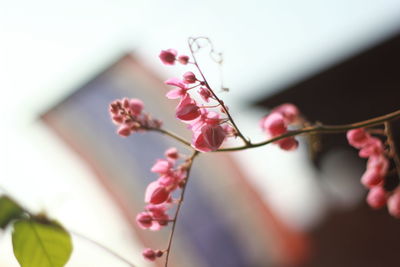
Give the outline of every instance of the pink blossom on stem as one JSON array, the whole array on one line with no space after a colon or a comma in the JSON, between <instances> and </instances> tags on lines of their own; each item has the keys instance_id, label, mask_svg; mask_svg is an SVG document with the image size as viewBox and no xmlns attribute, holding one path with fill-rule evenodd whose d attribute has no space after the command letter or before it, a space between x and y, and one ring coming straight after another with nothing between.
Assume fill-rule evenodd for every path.
<instances>
[{"instance_id":1,"label":"pink blossom on stem","mask_svg":"<svg viewBox=\"0 0 400 267\"><path fill-rule=\"evenodd\" d=\"M225 139L226 135L226 133L223 128L219 125L214 125L208 124L204 126L203 126L201 130L201 132L204 136L205 141L208 146L211 150L212 151L216 150L221 146Z\"/></svg>"},{"instance_id":2,"label":"pink blossom on stem","mask_svg":"<svg viewBox=\"0 0 400 267\"><path fill-rule=\"evenodd\" d=\"M119 124L123 123L124 119L123 116L119 115L112 115L112 120L115 124L119 125Z\"/></svg>"},{"instance_id":3,"label":"pink blossom on stem","mask_svg":"<svg viewBox=\"0 0 400 267\"><path fill-rule=\"evenodd\" d=\"M169 65L173 65L175 62L177 54L177 51L173 49L168 49L166 50L162 50L159 55L159 57L164 64Z\"/></svg>"},{"instance_id":4,"label":"pink blossom on stem","mask_svg":"<svg viewBox=\"0 0 400 267\"><path fill-rule=\"evenodd\" d=\"M138 99L130 99L129 104L129 109L133 115L137 116L140 115L143 109L144 105L142 101Z\"/></svg>"},{"instance_id":5,"label":"pink blossom on stem","mask_svg":"<svg viewBox=\"0 0 400 267\"><path fill-rule=\"evenodd\" d=\"M368 144L368 143L370 140L371 136L366 132L364 128L359 128L357 129L349 130L347 133L347 139L350 145L356 148L361 148Z\"/></svg>"},{"instance_id":6,"label":"pink blossom on stem","mask_svg":"<svg viewBox=\"0 0 400 267\"><path fill-rule=\"evenodd\" d=\"M177 160L179 158L179 154L177 149L174 147L173 147L169 148L169 149L165 151L165 156L169 159L173 160Z\"/></svg>"},{"instance_id":7,"label":"pink blossom on stem","mask_svg":"<svg viewBox=\"0 0 400 267\"><path fill-rule=\"evenodd\" d=\"M183 76L184 79L183 80L185 83L190 84L194 83L198 80L197 79L194 73L190 71L186 72Z\"/></svg>"},{"instance_id":8,"label":"pink blossom on stem","mask_svg":"<svg viewBox=\"0 0 400 267\"><path fill-rule=\"evenodd\" d=\"M204 101L208 103L210 98L212 97L211 91L208 88L204 87L200 87L200 89L198 91L199 94Z\"/></svg>"},{"instance_id":9,"label":"pink blossom on stem","mask_svg":"<svg viewBox=\"0 0 400 267\"><path fill-rule=\"evenodd\" d=\"M181 64L186 65L189 61L189 56L185 55L180 55L178 58L178 60Z\"/></svg>"},{"instance_id":10,"label":"pink blossom on stem","mask_svg":"<svg viewBox=\"0 0 400 267\"><path fill-rule=\"evenodd\" d=\"M389 166L389 162L387 158L382 154L377 156L372 156L368 159L367 164L367 169L375 169L382 177L386 176Z\"/></svg>"},{"instance_id":11,"label":"pink blossom on stem","mask_svg":"<svg viewBox=\"0 0 400 267\"><path fill-rule=\"evenodd\" d=\"M136 221L139 226L143 229L147 229L151 227L153 223L152 224L153 218L148 212L140 212L136 217Z\"/></svg>"},{"instance_id":12,"label":"pink blossom on stem","mask_svg":"<svg viewBox=\"0 0 400 267\"><path fill-rule=\"evenodd\" d=\"M166 79L165 84L173 86L176 86L177 88L170 90L166 95L167 98L171 99L175 99L183 97L187 94L187 85L182 81L177 78L171 78L167 80Z\"/></svg>"},{"instance_id":13,"label":"pink blossom on stem","mask_svg":"<svg viewBox=\"0 0 400 267\"><path fill-rule=\"evenodd\" d=\"M288 132L288 127L290 123L294 123L299 117L299 112L296 106L292 104L287 103L279 106L273 109L271 113L265 117L260 121L260 125L263 130L272 138L280 136ZM280 148L284 150L289 151L297 149L298 145L298 141L293 137L289 137L278 140L274 143L280 146Z\"/></svg>"},{"instance_id":14,"label":"pink blossom on stem","mask_svg":"<svg viewBox=\"0 0 400 267\"><path fill-rule=\"evenodd\" d=\"M281 113L285 120L287 124L293 123L296 121L299 116L300 113L297 107L294 105L290 103L284 103L286 104L282 104L279 106L274 108L271 112L272 113Z\"/></svg>"},{"instance_id":15,"label":"pink blossom on stem","mask_svg":"<svg viewBox=\"0 0 400 267\"><path fill-rule=\"evenodd\" d=\"M157 180L159 183L159 184L169 189L169 190L173 190L176 188L178 181L178 177L173 174L175 173L170 173L168 174L163 175Z\"/></svg>"},{"instance_id":16,"label":"pink blossom on stem","mask_svg":"<svg viewBox=\"0 0 400 267\"><path fill-rule=\"evenodd\" d=\"M271 113L271 114L264 118L261 122L261 126L271 137L275 137L285 133L287 132L287 125L285 122L283 115L279 113Z\"/></svg>"},{"instance_id":17,"label":"pink blossom on stem","mask_svg":"<svg viewBox=\"0 0 400 267\"><path fill-rule=\"evenodd\" d=\"M202 152L208 152L217 150L222 144L224 141L227 135L224 129L220 125L204 124L200 131L195 132L192 144L193 147L198 150Z\"/></svg>"},{"instance_id":18,"label":"pink blossom on stem","mask_svg":"<svg viewBox=\"0 0 400 267\"><path fill-rule=\"evenodd\" d=\"M282 149L287 151L291 151L297 149L298 145L298 141L293 137L289 137L281 139L276 142L279 146Z\"/></svg>"},{"instance_id":19,"label":"pink blossom on stem","mask_svg":"<svg viewBox=\"0 0 400 267\"><path fill-rule=\"evenodd\" d=\"M165 186L163 186L158 182L160 181L154 181L147 186L145 194L145 202L147 203L156 204L160 204L167 201L170 195L170 193Z\"/></svg>"},{"instance_id":20,"label":"pink blossom on stem","mask_svg":"<svg viewBox=\"0 0 400 267\"><path fill-rule=\"evenodd\" d=\"M381 155L384 151L383 145L381 140L375 137L369 137L366 143L364 143L359 152L359 156L363 158L367 158L373 156L377 156Z\"/></svg>"},{"instance_id":21,"label":"pink blossom on stem","mask_svg":"<svg viewBox=\"0 0 400 267\"><path fill-rule=\"evenodd\" d=\"M190 97L187 93L181 100L176 109L176 117L181 120L186 121L190 121L195 119L201 115L199 108L194 100L190 98Z\"/></svg>"},{"instance_id":22,"label":"pink blossom on stem","mask_svg":"<svg viewBox=\"0 0 400 267\"><path fill-rule=\"evenodd\" d=\"M201 130L201 129L204 124L217 125L221 123L220 115L218 113L211 111L206 110L208 109L202 108L200 111L200 116L194 120L189 122L189 124L188 128L192 130L194 133Z\"/></svg>"},{"instance_id":23,"label":"pink blossom on stem","mask_svg":"<svg viewBox=\"0 0 400 267\"><path fill-rule=\"evenodd\" d=\"M384 189L380 186L376 186L372 188L371 189L368 194L367 198L367 202L372 208L377 209L381 208L386 205L387 198L386 196L387 194Z\"/></svg>"},{"instance_id":24,"label":"pink blossom on stem","mask_svg":"<svg viewBox=\"0 0 400 267\"><path fill-rule=\"evenodd\" d=\"M157 205L151 204L146 205L145 209L149 212L150 212L153 217L156 218L160 217L164 217L168 208L168 204L165 203Z\"/></svg>"},{"instance_id":25,"label":"pink blossom on stem","mask_svg":"<svg viewBox=\"0 0 400 267\"><path fill-rule=\"evenodd\" d=\"M400 190L399 188L394 191L394 192L389 198L387 204L389 213L394 217L399 218L400 218Z\"/></svg>"},{"instance_id":26,"label":"pink blossom on stem","mask_svg":"<svg viewBox=\"0 0 400 267\"><path fill-rule=\"evenodd\" d=\"M151 171L156 173L165 174L169 173L172 171L172 167L173 167L171 162L167 160L163 159L158 159L155 164L152 166Z\"/></svg>"},{"instance_id":27,"label":"pink blossom on stem","mask_svg":"<svg viewBox=\"0 0 400 267\"><path fill-rule=\"evenodd\" d=\"M118 128L117 133L121 136L126 137L130 135L132 132L131 126L127 124L123 124Z\"/></svg>"},{"instance_id":28,"label":"pink blossom on stem","mask_svg":"<svg viewBox=\"0 0 400 267\"><path fill-rule=\"evenodd\" d=\"M143 257L148 260L151 261L155 261L156 257L157 257L156 253L153 249L147 248L142 252Z\"/></svg>"},{"instance_id":29,"label":"pink blossom on stem","mask_svg":"<svg viewBox=\"0 0 400 267\"><path fill-rule=\"evenodd\" d=\"M374 187L375 186L379 184L383 181L383 177L380 173L376 168L370 168L372 169L367 169L364 173L361 178L361 183L368 188Z\"/></svg>"}]
</instances>

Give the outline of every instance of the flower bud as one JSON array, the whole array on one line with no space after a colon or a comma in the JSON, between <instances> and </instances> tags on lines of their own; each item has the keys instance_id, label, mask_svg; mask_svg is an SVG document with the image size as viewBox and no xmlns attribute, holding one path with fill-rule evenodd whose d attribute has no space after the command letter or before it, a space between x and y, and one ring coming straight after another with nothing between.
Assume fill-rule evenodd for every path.
<instances>
[{"instance_id":1,"label":"flower bud","mask_svg":"<svg viewBox=\"0 0 400 267\"><path fill-rule=\"evenodd\" d=\"M385 191L382 187L378 186L372 187L368 194L367 198L367 202L372 208L377 209L381 208L384 206L385 206L387 200Z\"/></svg>"},{"instance_id":2,"label":"flower bud","mask_svg":"<svg viewBox=\"0 0 400 267\"><path fill-rule=\"evenodd\" d=\"M177 51L173 49L168 49L166 50L162 50L159 55L159 57L164 64L168 65L172 65L174 64L176 59Z\"/></svg>"},{"instance_id":3,"label":"flower bud","mask_svg":"<svg viewBox=\"0 0 400 267\"><path fill-rule=\"evenodd\" d=\"M181 64L186 65L189 61L189 56L185 55L180 55L178 58L178 60Z\"/></svg>"},{"instance_id":4,"label":"flower bud","mask_svg":"<svg viewBox=\"0 0 400 267\"><path fill-rule=\"evenodd\" d=\"M147 248L142 252L143 257L148 260L151 261L155 261L155 260L157 256L157 254L153 249Z\"/></svg>"},{"instance_id":5,"label":"flower bud","mask_svg":"<svg viewBox=\"0 0 400 267\"><path fill-rule=\"evenodd\" d=\"M400 190L396 190L389 198L387 203L388 207L388 210L391 215L397 218L400 218Z\"/></svg>"},{"instance_id":6,"label":"flower bud","mask_svg":"<svg viewBox=\"0 0 400 267\"><path fill-rule=\"evenodd\" d=\"M183 81L188 84L194 83L198 80L197 79L194 73L189 71L190 72L186 72L183 76L184 80Z\"/></svg>"},{"instance_id":7,"label":"flower bud","mask_svg":"<svg viewBox=\"0 0 400 267\"><path fill-rule=\"evenodd\" d=\"M136 221L139 226L143 229L146 229L151 227L152 226L152 222L153 218L152 217L149 213L145 212L140 212L136 217Z\"/></svg>"}]
</instances>

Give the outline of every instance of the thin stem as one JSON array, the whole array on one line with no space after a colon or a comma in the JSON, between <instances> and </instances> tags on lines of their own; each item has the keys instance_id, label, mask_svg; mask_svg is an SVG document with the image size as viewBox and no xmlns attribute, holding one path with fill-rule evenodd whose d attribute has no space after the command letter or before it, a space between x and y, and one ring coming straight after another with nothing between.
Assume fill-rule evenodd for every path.
<instances>
[{"instance_id":1,"label":"thin stem","mask_svg":"<svg viewBox=\"0 0 400 267\"><path fill-rule=\"evenodd\" d=\"M251 145L251 142L245 138L237 126L228 110L223 101L219 99L219 98L212 89L199 66L195 56L195 53L192 46L198 39L205 39L209 42L211 43L211 42L208 38L204 37L199 37L195 38L189 38L188 43L190 51L194 61L193 63L196 67L202 77L204 84L210 91L215 99L222 107L224 111L227 115L232 124L236 131L239 137L243 140L246 145L246 146Z\"/></svg>"},{"instance_id":2,"label":"thin stem","mask_svg":"<svg viewBox=\"0 0 400 267\"><path fill-rule=\"evenodd\" d=\"M181 194L176 210L174 217L172 220L173 222L170 234L166 251L166 254L165 267L169 266L168 265L170 252L174 235L175 231L176 224L179 213L184 199L185 193L189 178L190 174L190 171L192 167L194 158L199 154L199 151L195 151L189 159L189 165L187 171L186 180L182 188Z\"/></svg>"},{"instance_id":3,"label":"thin stem","mask_svg":"<svg viewBox=\"0 0 400 267\"><path fill-rule=\"evenodd\" d=\"M130 262L129 261L118 254L110 249L106 247L100 243L81 234L73 231L68 231L72 234L93 244L101 248L108 253L112 255L122 261L126 263L128 266L135 267L135 265Z\"/></svg>"},{"instance_id":4,"label":"thin stem","mask_svg":"<svg viewBox=\"0 0 400 267\"><path fill-rule=\"evenodd\" d=\"M150 130L154 131L159 132L168 136L176 140L189 147L191 147L191 143L187 141L183 138L174 133L164 129L160 128L148 128L148 130Z\"/></svg>"},{"instance_id":5,"label":"thin stem","mask_svg":"<svg viewBox=\"0 0 400 267\"><path fill-rule=\"evenodd\" d=\"M387 141L389 145L390 149L390 155L393 159L395 164L398 176L400 179L400 160L397 152L392 133L392 128L390 122L387 121L383 124L385 124L385 130L384 130L387 137Z\"/></svg>"},{"instance_id":6,"label":"thin stem","mask_svg":"<svg viewBox=\"0 0 400 267\"><path fill-rule=\"evenodd\" d=\"M219 152L236 151L263 146L277 141L283 139L287 137L295 136L306 133L338 133L347 131L353 129L366 127L370 127L382 124L385 122L399 118L400 118L400 110L367 120L350 124L338 125L327 125L317 124L313 126L306 127L301 129L287 132L287 133L265 141L257 143L253 143L242 146L222 149L218 150L214 152Z\"/></svg>"}]
</instances>

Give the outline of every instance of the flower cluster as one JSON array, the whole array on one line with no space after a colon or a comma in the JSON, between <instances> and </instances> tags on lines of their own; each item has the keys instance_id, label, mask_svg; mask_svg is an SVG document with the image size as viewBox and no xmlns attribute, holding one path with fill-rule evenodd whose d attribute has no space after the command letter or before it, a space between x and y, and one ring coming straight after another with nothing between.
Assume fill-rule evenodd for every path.
<instances>
[{"instance_id":1,"label":"flower cluster","mask_svg":"<svg viewBox=\"0 0 400 267\"><path fill-rule=\"evenodd\" d=\"M193 72L189 71L184 73L182 79L176 78L171 78L165 81L165 84L175 87L166 94L166 97L170 99L179 99L175 114L178 119L187 124L189 129L193 131L192 146L197 150L203 152L208 152L217 150L228 137L232 136L236 136L236 132L232 126L228 123L229 119L223 117L227 109L224 103L217 98L215 94L205 81L199 80ZM171 49L161 51L159 56L164 64L172 65L177 61L183 64L188 64L189 57L184 55L177 57L177 52ZM211 106L202 105L195 100L193 95L196 94L205 102L215 101L215 105ZM220 107L221 113L216 112L210 109ZM189 92L198 87L198 90L191 95Z\"/></svg>"},{"instance_id":2,"label":"flower cluster","mask_svg":"<svg viewBox=\"0 0 400 267\"><path fill-rule=\"evenodd\" d=\"M288 103L279 106L273 109L270 114L266 116L260 121L260 125L262 129L266 132L269 138L273 138L279 136L288 132L288 126L298 121L300 114L298 109L295 105ZM281 149L290 151L296 149L298 146L298 141L293 137L288 137L279 140L273 143L278 144Z\"/></svg>"},{"instance_id":3,"label":"flower cluster","mask_svg":"<svg viewBox=\"0 0 400 267\"><path fill-rule=\"evenodd\" d=\"M160 128L162 123L158 120L153 118L148 114L143 112L144 105L142 101L138 99L133 98L131 99L125 98L121 100L116 100L111 103L109 107L109 111L113 122L119 126L117 133L122 136L126 137L135 132L145 131L151 129L156 129Z\"/></svg>"},{"instance_id":4,"label":"flower cluster","mask_svg":"<svg viewBox=\"0 0 400 267\"><path fill-rule=\"evenodd\" d=\"M186 65L189 61L189 57L187 55L183 55L177 56L177 51L174 49L168 49L166 50L162 50L160 53L159 57L164 64L169 65L174 65L175 63L175 61L177 61L182 64Z\"/></svg>"},{"instance_id":5,"label":"flower cluster","mask_svg":"<svg viewBox=\"0 0 400 267\"><path fill-rule=\"evenodd\" d=\"M139 213L136 218L137 224L143 229L149 229L155 231L159 230L164 226L168 225L171 219L167 213L168 209L173 206L174 201L171 195L177 188L182 188L186 181L188 166L190 159L184 160L181 164L177 164L182 157L178 152L176 148L170 148L165 151L165 158L157 160L150 170L153 172L159 174L159 178L148 185L145 194L145 201L147 204L144 211ZM153 261L156 257L151 254L148 249L142 254L148 259ZM159 253L154 253L154 255L163 255Z\"/></svg>"},{"instance_id":6,"label":"flower cluster","mask_svg":"<svg viewBox=\"0 0 400 267\"><path fill-rule=\"evenodd\" d=\"M384 187L385 179L389 169L389 160L386 155L385 147L380 139L371 135L363 128L358 129L354 129L347 132L347 137L349 144L358 149L359 149L359 156L368 159L366 169L361 178L361 183L370 190L367 197L367 202L371 207L376 209L384 207L387 203L390 214L396 217L400 217L400 188L391 193L386 191Z\"/></svg>"}]
</instances>

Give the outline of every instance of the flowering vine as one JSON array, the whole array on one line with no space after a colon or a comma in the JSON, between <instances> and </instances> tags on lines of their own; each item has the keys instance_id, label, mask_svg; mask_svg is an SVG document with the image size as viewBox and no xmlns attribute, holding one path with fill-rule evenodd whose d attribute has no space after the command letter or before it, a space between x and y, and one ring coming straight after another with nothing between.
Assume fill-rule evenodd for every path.
<instances>
[{"instance_id":1,"label":"flowering vine","mask_svg":"<svg viewBox=\"0 0 400 267\"><path fill-rule=\"evenodd\" d=\"M164 257L166 267L168 266L176 225L182 205L194 160L201 154L212 152L234 152L274 144L286 151L294 151L299 145L296 136L317 133L346 133L349 144L358 150L359 157L366 159L366 169L361 178L361 184L369 190L366 201L372 208L377 209L387 206L388 211L394 218L400 218L400 160L396 147L391 122L400 118L400 110L363 121L342 125L327 125L307 122L294 104L286 103L275 108L260 120L260 127L267 139L260 142L253 142L241 132L230 113L229 108L207 81L196 59L196 52L205 47L199 41L206 41L210 50L210 56L217 63L222 63L222 55L216 52L210 40L206 36L188 39L190 55L180 54L174 49L163 50L158 56L164 65L172 66L178 63L195 69L184 72L181 78L170 78L164 83L172 88L165 94L167 98L178 102L175 111L176 118L186 125L192 133L192 139L189 141L162 127L162 122L144 111L144 104L141 100L124 98L113 101L108 108L112 121L117 125L117 133L124 138L136 132L155 131L174 139L187 147L190 152L185 155L173 147L166 150L163 158L157 159L151 168L151 172L158 174L158 178L149 183L144 194L145 209L137 214L136 221L140 228L152 231L157 231L165 227L170 227L170 233L166 247L160 249L146 248L142 253L144 258L151 261ZM0 196L0 230L12 226L12 239L14 255L22 267L42 267L46 261L48 266L61 267L67 263L72 252L72 243L71 234L83 239L97 246L130 266L136 266L103 245L80 234L66 229L58 222L49 218L43 213L32 213L6 194L6 190L0 187L4 194ZM224 148L224 142L229 139L238 139L243 144ZM390 178L396 175L396 182L390 186ZM32 250L37 254L32 257ZM222 91L228 91L222 86Z\"/></svg>"},{"instance_id":2,"label":"flowering vine","mask_svg":"<svg viewBox=\"0 0 400 267\"><path fill-rule=\"evenodd\" d=\"M302 134L323 133L339 133L347 132L347 138L350 145L358 149L360 157L368 159L366 171L361 178L361 183L370 190L366 200L372 208L381 208L387 204L389 213L395 217L400 218L400 186L390 192L384 187L386 174L390 171L395 171L400 175L400 161L396 152L389 122L400 117L400 110L382 116L351 124L341 125L327 125L306 123L299 110L295 105L288 103L283 104L275 108L267 115L260 120L260 126L268 139L262 142L254 143L244 136L236 124L227 106L210 86L197 61L196 52L205 47L199 41L206 41L209 46L211 58L218 63L222 63L222 57L220 53L216 53L210 40L206 36L188 39L190 55L180 54L174 49L162 50L159 55L161 62L171 67L177 63L194 67L196 73L188 70L180 78L174 77L164 81L171 88L166 94L167 98L178 102L175 111L175 117L187 126L192 133L192 138L190 142L163 128L160 121L143 112L143 103L137 99L126 99L114 101L110 106L110 113L113 121L119 126L117 133L125 137L134 132L146 131L150 130L162 133L184 144L193 151L190 156L180 154L176 148L169 148L165 153L165 158L156 160L150 171L159 174L158 179L150 183L147 187L144 198L146 205L136 218L137 223L141 228L156 231L171 224L171 230L166 249L156 249L146 248L143 252L143 256L148 260L153 261L165 255L165 266L168 266L169 257L176 225L193 161L200 153L211 152L223 152L238 151L262 146L272 143L287 151L295 150L300 144L295 137ZM221 148L228 138L237 138L242 141L242 145L233 147ZM176 191L180 191L179 197L175 200L171 194ZM168 211L176 205L175 213L171 216ZM384 124L385 129L381 130L373 128ZM379 132L382 138L374 137L373 132ZM395 163L393 170L388 169L391 161Z\"/></svg>"}]
</instances>

